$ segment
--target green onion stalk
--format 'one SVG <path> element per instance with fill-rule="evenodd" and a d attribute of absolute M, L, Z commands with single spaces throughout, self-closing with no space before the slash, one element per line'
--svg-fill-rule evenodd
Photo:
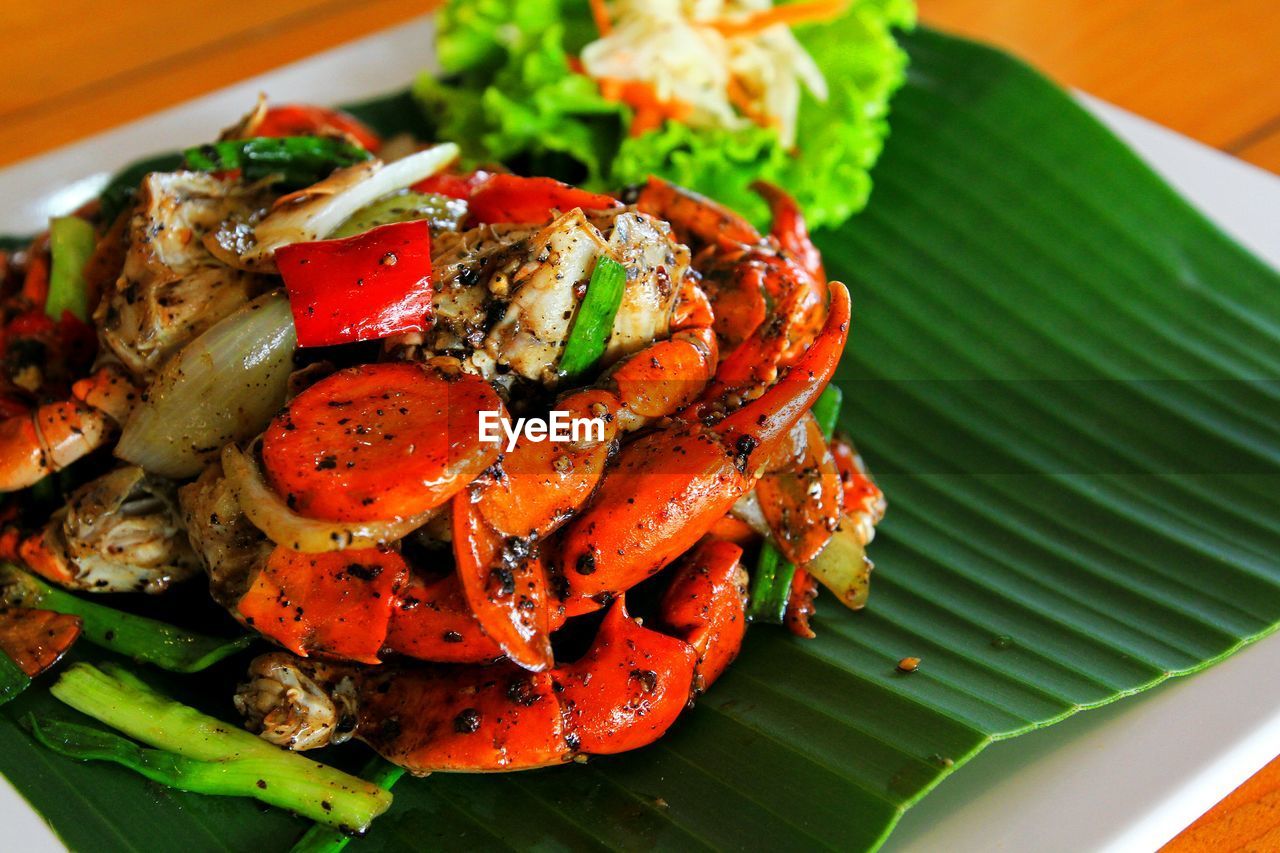
<path fill-rule="evenodd" d="M 45 312 L 54 321 L 61 320 L 63 313 L 69 311 L 82 322 L 87 321 L 89 312 L 87 285 L 84 274 L 85 267 L 94 251 L 97 240 L 94 226 L 84 219 L 74 216 L 55 217 L 50 221 L 49 240 L 51 262 Z"/>
<path fill-rule="evenodd" d="M 559 363 L 559 371 L 568 380 L 579 378 L 594 366 L 603 354 L 624 294 L 626 277 L 626 267 L 608 257 L 601 257 L 597 262 L 588 283 L 586 292 L 578 308 Z"/>
<path fill-rule="evenodd" d="M 379 786 L 275 746 L 243 730 L 170 699 L 122 667 L 97 667 L 79 662 L 68 669 L 50 689 L 58 700 L 153 748 L 148 750 L 114 734 L 76 724 L 30 719 L 33 735 L 49 748 L 78 760 L 102 760 L 117 763 L 160 783 L 195 793 L 249 797 L 293 812 L 341 832 L 362 832 L 391 805 L 391 794 Z"/>
<path fill-rule="evenodd" d="M 187 149 L 183 153 L 188 168 L 204 171 L 227 171 L 239 169 L 246 180 L 253 181 L 274 178 L 289 187 L 303 187 L 317 182 L 339 168 L 350 166 L 369 159 L 371 155 L 364 149 L 342 139 L 308 136 L 274 138 L 264 137 L 216 142 Z"/>
<path fill-rule="evenodd" d="M 292 848 L 291 853 L 338 853 L 346 847 L 350 840 L 350 835 L 322 824 L 316 824 L 309 829 Z M 405 769 L 387 761 L 379 756 L 375 756 L 360 773 L 361 778 L 368 780 L 384 790 L 389 790 L 405 773 Z"/>
<path fill-rule="evenodd" d="M 230 640 L 203 635 L 156 620 L 123 612 L 62 590 L 10 564 L 0 563 L 0 600 L 9 605 L 39 608 L 79 616 L 83 623 L 82 637 L 93 644 L 169 671 L 187 673 L 200 671 L 248 647 L 253 638 L 247 635 Z"/>
<path fill-rule="evenodd" d="M 781 624 L 784 620 L 797 566 L 784 558 L 774 542 L 766 540 L 762 546 L 755 570 L 752 575 L 748 614 L 751 621 Z M 837 385 L 828 385 L 811 410 L 825 438 L 829 441 L 833 435 L 842 403 L 842 391 Z M 821 561 L 829 548 L 815 559 Z"/>

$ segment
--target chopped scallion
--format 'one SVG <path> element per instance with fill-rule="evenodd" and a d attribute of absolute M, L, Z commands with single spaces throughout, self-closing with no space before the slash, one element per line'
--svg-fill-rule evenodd
<path fill-rule="evenodd" d="M 378 786 L 273 745 L 241 729 L 169 699 L 127 671 L 114 667 L 104 671 L 82 662 L 71 666 L 50 689 L 60 701 L 156 749 L 144 749 L 115 735 L 79 725 L 32 720 L 35 737 L 57 751 L 80 760 L 108 760 L 130 768 L 154 780 L 183 790 L 212 794 L 250 796 L 337 829 L 359 833 L 390 806 L 392 795 Z"/>
<path fill-rule="evenodd" d="M 351 839 L 349 835 L 321 824 L 316 824 L 309 829 L 292 848 L 291 853 L 338 853 L 345 848 Z M 377 785 L 384 790 L 389 790 L 405 773 L 405 769 L 387 761 L 379 756 L 375 756 L 360 773 L 360 777 Z"/>
<path fill-rule="evenodd" d="M 61 320 L 64 312 L 69 310 L 78 320 L 87 321 L 89 311 L 87 285 L 83 271 L 96 246 L 95 228 L 87 221 L 74 215 L 53 218 L 50 223 L 49 242 L 51 259 L 48 292 L 45 309 L 47 316 L 56 321 Z"/>
<path fill-rule="evenodd" d="M 205 171 L 227 171 L 239 169 L 246 180 L 256 181 L 275 176 L 288 187 L 303 187 L 317 182 L 335 170 L 367 160 L 372 156 L 365 149 L 344 140 L 325 137 L 298 136 L 276 138 L 266 137 L 221 141 L 187 149 L 183 154 L 189 168 Z"/>
<path fill-rule="evenodd" d="M 586 293 L 578 309 L 560 360 L 559 371 L 570 381 L 587 372 L 602 356 L 611 333 L 614 320 L 623 298 L 626 279 L 626 268 L 609 257 L 601 257 L 597 262 L 588 284 Z"/>

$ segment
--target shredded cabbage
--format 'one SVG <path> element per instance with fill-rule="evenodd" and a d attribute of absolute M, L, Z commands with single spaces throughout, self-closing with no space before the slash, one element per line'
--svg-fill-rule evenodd
<path fill-rule="evenodd" d="M 828 91 L 822 73 L 785 24 L 749 27 L 747 32 L 722 32 L 716 23 L 729 24 L 753 13 L 766 13 L 773 7 L 772 0 L 615 0 L 609 5 L 610 31 L 584 47 L 580 57 L 585 74 L 598 81 L 640 82 L 659 104 L 678 105 L 679 120 L 695 127 L 743 128 L 753 123 L 776 127 L 781 142 L 788 150 L 795 146 L 797 113 L 802 85 L 816 100 L 826 102 Z"/>
<path fill-rule="evenodd" d="M 798 59 L 791 71 L 804 85 L 778 88 L 772 95 L 779 111 L 794 110 L 795 147 L 788 148 L 777 126 L 766 128 L 747 121 L 699 122 L 697 128 L 675 120 L 635 137 L 629 135 L 631 108 L 602 96 L 595 79 L 573 70 L 585 47 L 600 40 L 586 0 L 545 0 L 536 4 L 509 0 L 451 0 L 440 13 L 438 44 L 443 76 L 421 75 L 414 92 L 436 122 L 438 136 L 459 141 L 469 164 L 501 162 L 531 174 L 548 174 L 597 190 L 615 189 L 657 174 L 718 199 L 759 223 L 767 220 L 767 208 L 747 187 L 756 178 L 778 183 L 796 197 L 813 225 L 836 226 L 864 207 L 871 189 L 870 171 L 888 135 L 888 100 L 904 79 L 906 56 L 894 40 L 894 29 L 914 25 L 913 0 L 857 0 L 843 17 L 833 23 L 796 27 L 795 36 L 817 66 L 817 76 Z M 799 106 L 787 107 L 787 92 L 795 92 Z"/>

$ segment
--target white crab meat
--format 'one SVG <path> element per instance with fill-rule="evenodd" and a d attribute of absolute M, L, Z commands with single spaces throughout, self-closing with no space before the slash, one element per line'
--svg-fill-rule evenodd
<path fill-rule="evenodd" d="M 209 575 L 211 595 L 224 606 L 232 609 L 247 590 L 258 569 L 265 563 L 273 548 L 272 544 L 245 516 L 220 464 L 213 464 L 195 481 L 178 489 L 178 497 L 184 525 L 191 544 L 202 561 Z"/>
<path fill-rule="evenodd" d="M 75 588 L 96 592 L 163 592 L 174 583 L 190 578 L 199 571 L 199 563 L 180 522 L 174 489 L 168 481 L 148 475 L 138 466 L 122 466 L 86 484 L 72 494 L 66 506 L 52 516 L 44 534 L 45 545 L 66 568 Z"/>
<path fill-rule="evenodd" d="M 233 183 L 202 173 L 181 171 L 149 174 L 142 182 L 139 203 L 128 226 L 128 249 L 121 276 L 102 298 L 94 318 L 102 343 L 138 378 L 149 379 L 167 358 L 195 336 L 249 300 L 260 284 L 255 275 L 223 265 L 206 247 L 203 238 L 230 216 L 253 206 L 256 200 Z"/>
<path fill-rule="evenodd" d="M 678 283 L 689 268 L 689 250 L 675 241 L 665 223 L 631 209 L 590 216 L 575 208 L 540 229 L 524 225 L 492 225 L 437 237 L 433 259 L 436 292 L 433 301 L 435 328 L 425 335 L 398 338 L 392 348 L 411 344 L 429 352 L 459 355 L 466 367 L 490 380 L 513 374 L 551 386 L 556 383 L 559 358 L 572 329 L 573 320 L 598 259 L 608 256 L 624 265 L 627 275 L 623 297 L 602 362 L 602 367 L 667 335 Z"/>
<path fill-rule="evenodd" d="M 598 230 L 588 222 L 581 210 L 576 209 L 559 217 L 532 239 L 528 247 L 528 261 L 519 267 L 510 278 L 510 299 L 502 316 L 489 330 L 482 347 L 483 351 L 495 360 L 506 364 L 528 379 L 554 382 L 559 355 L 568 337 L 573 316 L 598 259 L 608 254 L 609 247 Z"/>
<path fill-rule="evenodd" d="M 628 276 L 623 298 L 614 322 L 603 359 L 606 365 L 639 350 L 651 342 L 667 335 L 677 284 L 681 281 L 690 263 L 688 248 L 674 241 L 668 223 L 632 210 L 617 213 L 610 223 L 597 219 L 596 224 L 605 229 L 612 228 L 609 243 L 611 254 L 626 267 Z"/>
<path fill-rule="evenodd" d="M 246 726 L 271 743 L 296 751 L 302 751 L 347 741 L 354 729 L 356 707 L 354 686 L 349 678 L 327 692 L 301 668 L 299 659 L 283 653 L 271 653 L 256 658 L 250 665 L 249 680 L 239 686 L 233 700 L 237 709 L 245 719 Z"/>

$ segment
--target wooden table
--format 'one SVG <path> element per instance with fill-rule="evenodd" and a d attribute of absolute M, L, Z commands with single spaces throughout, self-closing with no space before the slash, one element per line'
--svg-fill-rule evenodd
<path fill-rule="evenodd" d="M 217 4 L 172 0 L 163 3 L 54 0 L 45 3 L 7 2 L 0 9 L 0 31 L 5 35 L 0 65 L 0 165 L 19 160 L 421 14 L 433 4 L 428 0 L 224 0 Z M 1052 76 L 1264 168 L 1280 173 L 1280 14 L 1271 0 L 919 0 L 924 21 L 1012 49 Z M 1280 849 L 1280 762 L 1279 758 L 1172 841 L 1169 851 Z"/>

